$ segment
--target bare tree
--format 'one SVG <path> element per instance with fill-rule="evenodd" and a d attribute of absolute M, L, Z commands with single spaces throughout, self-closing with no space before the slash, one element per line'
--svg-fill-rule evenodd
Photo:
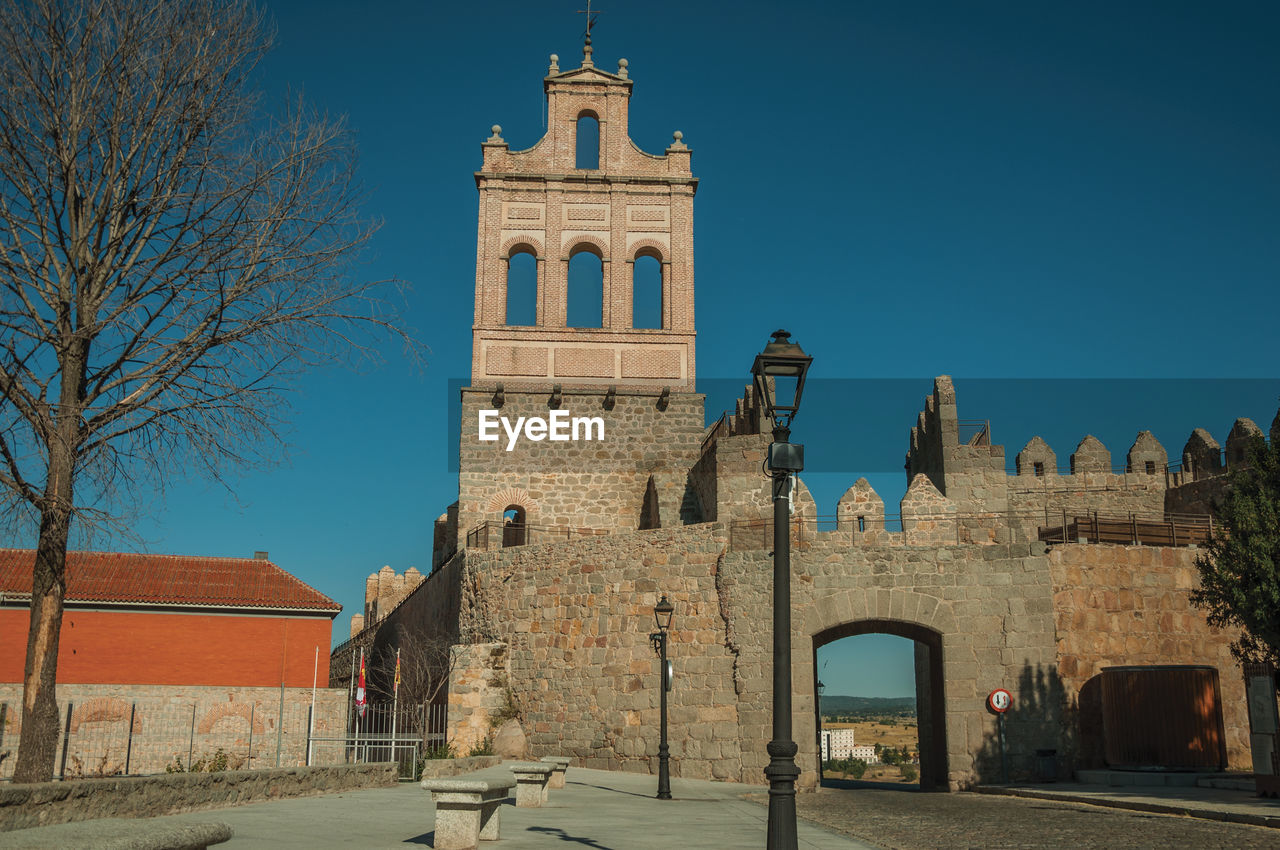
<path fill-rule="evenodd" d="M 447 693 L 449 679 L 457 660 L 458 647 L 447 635 L 434 632 L 421 625 L 408 625 L 398 624 L 388 642 L 379 644 L 372 649 L 369 669 L 370 690 L 382 699 L 392 701 L 398 648 L 400 665 L 399 703 L 402 707 L 419 708 L 433 704 Z M 415 711 L 413 733 L 426 733 L 426 728 L 417 728 L 424 718 Z"/>
<path fill-rule="evenodd" d="M 167 473 L 193 470 L 218 477 L 241 463 L 270 460 L 277 446 L 287 379 L 309 364 L 370 356 L 377 332 L 397 333 L 378 299 L 382 287 L 353 276 L 353 264 L 375 227 L 359 217 L 354 148 L 342 122 L 309 111 L 297 100 L 270 116 L 261 107 L 251 79 L 274 34 L 262 13 L 243 0 L 32 0 L 0 4 L 0 483 L 0 509 L 16 528 L 38 528 L 19 750 L 14 781 L 51 779 L 57 733 L 55 682 L 69 534 L 125 518 L 142 494 L 162 487 Z"/>

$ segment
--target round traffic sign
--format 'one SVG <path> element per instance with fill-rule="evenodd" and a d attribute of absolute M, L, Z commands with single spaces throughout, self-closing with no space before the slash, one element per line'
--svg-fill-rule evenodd
<path fill-rule="evenodd" d="M 987 702 L 990 709 L 997 713 L 1004 713 L 1010 708 L 1012 699 L 1009 691 L 1003 688 L 997 688 L 990 693 Z"/>

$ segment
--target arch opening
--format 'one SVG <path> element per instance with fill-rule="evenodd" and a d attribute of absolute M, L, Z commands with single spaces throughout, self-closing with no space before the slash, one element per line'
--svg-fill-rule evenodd
<path fill-rule="evenodd" d="M 503 548 L 524 545 L 527 539 L 528 530 L 526 512 L 524 508 L 516 505 L 508 505 L 503 511 L 503 527 L 502 544 Z"/>
<path fill-rule="evenodd" d="M 537 259 L 530 251 L 522 250 L 511 254 L 507 262 L 506 305 L 506 324 L 510 326 L 534 326 L 537 322 Z"/>
<path fill-rule="evenodd" d="M 657 257 L 647 254 L 641 254 L 635 258 L 632 268 L 632 327 L 638 329 L 663 329 L 663 294 L 662 265 Z"/>
<path fill-rule="evenodd" d="M 576 128 L 575 155 L 575 168 L 582 170 L 598 170 L 599 166 L 600 137 L 598 117 L 591 112 L 585 112 L 578 116 Z"/>
<path fill-rule="evenodd" d="M 601 257 L 595 253 L 593 245 L 578 250 L 570 258 L 568 272 L 568 288 L 566 312 L 566 325 L 572 328 L 603 328 L 603 263 Z"/>
<path fill-rule="evenodd" d="M 897 772 L 867 768 L 864 778 L 892 776 L 902 788 L 915 790 L 917 784 L 902 779 L 915 772 L 920 791 L 948 791 L 948 774 L 942 646 L 942 634 L 927 627 L 897 620 L 867 619 L 834 626 L 813 636 L 815 690 L 825 678 L 823 692 L 815 694 L 817 740 L 815 746 L 822 784 L 829 787 L 858 787 L 847 771 L 821 770 L 821 766 L 843 768 L 855 757 L 875 762 L 892 748 L 889 760 L 897 763 Z M 859 665 L 838 665 L 837 656 L 853 656 L 864 665 L 884 667 L 885 646 L 896 651 L 897 658 L 890 658 L 886 681 L 913 682 L 914 702 L 866 703 L 839 701 L 840 691 L 856 687 L 861 678 L 850 679 L 848 672 L 836 673 L 831 664 L 837 663 L 837 669 L 857 669 Z M 915 744 L 912 748 L 906 722 L 915 724 Z M 892 637 L 906 640 L 910 645 L 894 647 Z M 872 747 L 872 753 L 858 747 Z M 910 671 L 904 677 L 903 665 Z M 902 750 L 910 752 L 904 760 Z"/>

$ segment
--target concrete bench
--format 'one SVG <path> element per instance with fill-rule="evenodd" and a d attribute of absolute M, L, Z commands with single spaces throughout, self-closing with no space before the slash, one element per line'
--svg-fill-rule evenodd
<path fill-rule="evenodd" d="M 570 757 L 554 756 L 540 758 L 540 762 L 553 764 L 553 772 L 549 780 L 548 785 L 548 789 L 564 789 L 566 782 L 566 775 L 567 769 L 572 760 Z"/>
<path fill-rule="evenodd" d="M 147 818 L 106 818 L 22 829 L 0 833 L 0 848 L 7 850 L 49 850 L 75 847 L 90 850 L 203 850 L 211 845 L 227 841 L 232 837 L 232 828 L 224 823 L 178 823 Z"/>
<path fill-rule="evenodd" d="M 516 807 L 540 807 L 548 798 L 548 782 L 555 768 L 550 764 L 539 762 L 517 762 L 504 766 L 514 774 L 516 782 Z"/>
<path fill-rule="evenodd" d="M 431 793 L 436 810 L 433 846 L 439 850 L 470 850 L 477 847 L 479 841 L 499 840 L 500 806 L 516 783 L 513 779 L 447 778 L 434 778 L 421 780 L 421 787 Z"/>

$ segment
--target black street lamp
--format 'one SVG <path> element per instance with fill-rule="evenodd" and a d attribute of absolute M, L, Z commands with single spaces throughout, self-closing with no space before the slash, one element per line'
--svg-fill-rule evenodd
<path fill-rule="evenodd" d="M 650 634 L 650 640 L 660 659 L 660 732 L 658 790 L 656 795 L 658 799 L 671 799 L 669 768 L 669 749 L 667 733 L 667 693 L 671 686 L 672 675 L 667 655 L 667 638 L 674 611 L 674 607 L 664 594 L 653 609 L 658 630 Z"/>
<path fill-rule="evenodd" d="M 767 850 L 797 850 L 795 782 L 799 775 L 795 759 L 798 747 L 792 738 L 790 561 L 789 496 L 793 474 L 803 470 L 803 445 L 789 443 L 791 423 L 798 411 L 807 372 L 812 361 L 784 330 L 778 330 L 755 361 L 752 370 L 758 395 L 773 426 L 773 441 L 768 450 L 768 465 L 773 481 L 774 531 L 773 655 L 773 738 L 766 747 L 771 758 L 765 772 L 770 784 L 767 841 Z"/>

